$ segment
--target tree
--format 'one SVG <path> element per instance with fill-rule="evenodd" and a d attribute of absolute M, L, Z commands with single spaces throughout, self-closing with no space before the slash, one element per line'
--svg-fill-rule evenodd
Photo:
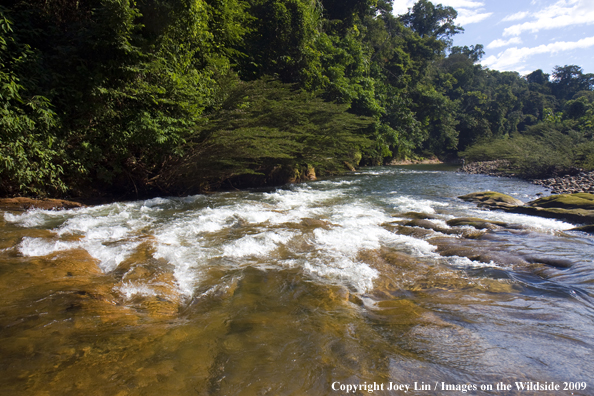
<path fill-rule="evenodd" d="M 171 163 L 155 183 L 162 191 L 168 193 L 184 194 L 200 192 L 229 183 L 234 186 L 241 185 L 246 178 L 253 184 L 284 184 L 303 169 L 314 167 L 319 175 L 344 168 L 344 161 L 358 163 L 362 150 L 371 143 L 364 133 L 374 119 L 356 116 L 345 111 L 348 106 L 326 102 L 292 86 L 268 79 L 261 79 L 250 82 L 239 82 L 229 94 L 219 110 L 211 114 L 207 122 L 197 132 L 189 143 L 187 155 Z"/>
<path fill-rule="evenodd" d="M 419 0 L 408 13 L 400 17 L 401 21 L 415 32 L 422 38 L 431 37 L 449 44 L 453 35 L 465 31 L 462 27 L 454 24 L 457 14 L 453 7 L 445 7 L 440 4 L 436 6 L 428 0 Z"/>
<path fill-rule="evenodd" d="M 466 46 L 462 47 L 456 46 L 452 47 L 450 52 L 450 56 L 458 54 L 464 55 L 474 63 L 479 62 L 482 57 L 483 57 L 485 53 L 483 44 L 478 44 L 476 45 L 471 45 L 470 47 Z"/>
<path fill-rule="evenodd" d="M 565 100 L 569 100 L 579 91 L 591 90 L 594 86 L 594 75 L 590 74 L 583 74 L 582 68 L 576 65 L 567 65 L 563 67 L 556 66 L 552 75 L 553 85 L 553 92 L 558 99 Z"/>

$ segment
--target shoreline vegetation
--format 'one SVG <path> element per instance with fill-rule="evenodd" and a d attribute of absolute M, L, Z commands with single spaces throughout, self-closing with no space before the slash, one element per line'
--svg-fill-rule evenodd
<path fill-rule="evenodd" d="M 453 38 L 464 29 L 456 24 L 457 10 L 425 0 L 420 0 L 404 15 L 394 16 L 390 0 L 312 0 L 146 1 L 126 2 L 111 0 L 44 2 L 29 0 L 8 0 L 0 8 L 0 197 L 60 198 L 85 202 L 139 199 L 161 196 L 178 196 L 255 187 L 275 186 L 342 173 L 363 166 L 444 162 L 506 160 L 516 176 L 532 180 L 571 174 L 573 169 L 594 170 L 594 76 L 576 65 L 557 66 L 550 75 L 540 70 L 525 75 L 488 69 L 479 63 L 484 54 L 483 45 L 453 46 Z M 564 192 L 591 176 L 581 175 L 582 179 L 542 182 Z"/>

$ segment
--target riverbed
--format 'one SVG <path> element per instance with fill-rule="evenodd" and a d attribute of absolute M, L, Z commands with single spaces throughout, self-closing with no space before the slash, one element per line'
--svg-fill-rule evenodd
<path fill-rule="evenodd" d="M 526 202 L 548 193 L 544 188 L 518 179 L 463 174 L 443 164 L 368 168 L 339 177 L 271 189 L 228 192 L 179 198 L 160 198 L 57 211 L 4 212 L 0 216 L 0 391 L 12 395 L 343 395 L 348 384 L 359 388 L 349 394 L 371 394 L 369 386 L 377 385 L 372 394 L 406 394 L 389 386 L 410 385 L 409 394 L 463 394 L 461 386 L 474 386 L 468 394 L 552 394 L 545 391 L 517 391 L 517 383 L 560 384 L 562 395 L 594 395 L 594 238 L 589 234 L 569 230 L 575 226 L 561 221 L 481 209 L 456 197 L 473 192 L 490 190 L 505 193 Z M 482 224 L 451 225 L 454 218 L 481 218 Z"/>

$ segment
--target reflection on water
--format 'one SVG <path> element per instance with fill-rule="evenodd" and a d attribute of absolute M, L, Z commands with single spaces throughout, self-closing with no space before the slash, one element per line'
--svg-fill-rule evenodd
<path fill-rule="evenodd" d="M 335 395 L 331 384 L 418 384 L 417 394 L 444 394 L 436 384 L 493 384 L 520 381 L 587 381 L 593 377 L 594 243 L 589 235 L 571 231 L 567 223 L 522 215 L 483 211 L 455 197 L 474 191 L 493 190 L 511 194 L 527 202 L 543 189 L 518 180 L 459 174 L 436 166 L 373 168 L 339 178 L 268 191 L 237 192 L 182 198 L 161 198 L 56 212 L 33 210 L 23 213 L 5 213 L 0 219 L 0 390 L 10 395 Z M 484 223 L 456 225 L 448 220 L 477 216 Z M 505 394 L 544 394 L 515 391 L 515 387 Z M 589 387 L 572 394 L 594 394 Z M 396 394 L 377 389 L 374 394 Z"/>

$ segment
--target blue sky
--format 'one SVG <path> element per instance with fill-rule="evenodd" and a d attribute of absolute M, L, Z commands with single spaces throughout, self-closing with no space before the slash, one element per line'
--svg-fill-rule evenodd
<path fill-rule="evenodd" d="M 594 0 L 434 0 L 433 4 L 441 4 L 455 8 L 458 12 L 457 24 L 464 26 L 465 32 L 454 36 L 454 45 L 462 46 L 466 45 L 483 44 L 486 52 L 481 62 L 483 66 L 502 71 L 516 71 L 524 75 L 538 69 L 550 74 L 554 67 L 574 64 L 582 67 L 585 73 L 594 73 Z M 414 6 L 415 0 L 393 0 L 394 14 L 406 13 L 408 8 Z"/>

